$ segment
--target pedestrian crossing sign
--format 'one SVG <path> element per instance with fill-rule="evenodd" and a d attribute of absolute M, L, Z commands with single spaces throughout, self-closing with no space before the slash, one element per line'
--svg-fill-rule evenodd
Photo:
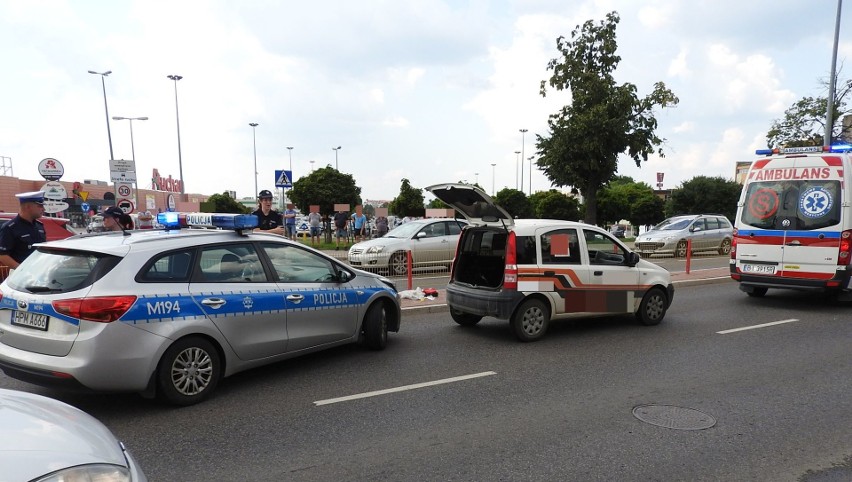
<path fill-rule="evenodd" d="M 287 170 L 275 170 L 275 186 L 281 188 L 292 188 L 292 175 L 291 171 Z"/>

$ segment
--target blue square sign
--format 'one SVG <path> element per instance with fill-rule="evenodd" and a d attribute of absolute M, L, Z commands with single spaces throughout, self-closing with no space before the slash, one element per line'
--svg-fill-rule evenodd
<path fill-rule="evenodd" d="M 291 171 L 287 170 L 275 170 L 275 186 L 281 188 L 292 188 L 292 175 Z"/>

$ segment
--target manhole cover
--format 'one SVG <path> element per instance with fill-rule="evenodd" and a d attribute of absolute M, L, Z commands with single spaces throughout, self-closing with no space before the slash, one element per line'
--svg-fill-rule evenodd
<path fill-rule="evenodd" d="M 697 410 L 689 408 L 665 405 L 640 405 L 633 408 L 633 414 L 637 419 L 650 424 L 670 429 L 685 430 L 703 430 L 714 426 L 716 422 L 715 418 L 707 414 Z"/>

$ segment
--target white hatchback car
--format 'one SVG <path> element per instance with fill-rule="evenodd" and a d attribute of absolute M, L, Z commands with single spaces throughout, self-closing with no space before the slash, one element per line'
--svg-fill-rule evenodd
<path fill-rule="evenodd" d="M 461 325 L 475 325 L 485 316 L 509 320 L 515 334 L 521 341 L 536 341 L 544 335 L 551 319 L 582 317 L 595 315 L 634 314 L 644 325 L 656 325 L 662 320 L 675 294 L 668 271 L 639 257 L 610 233 L 596 226 L 570 221 L 535 219 L 514 220 L 482 190 L 467 184 L 441 184 L 425 188 L 439 199 L 463 214 L 470 223 L 462 233 L 446 292 L 452 318 Z"/>
<path fill-rule="evenodd" d="M 93 390 L 138 392 L 148 396 L 157 395 L 173 404 L 188 405 L 207 399 L 221 378 L 250 368 L 359 340 L 372 349 L 384 349 L 388 332 L 400 330 L 399 294 L 390 280 L 352 268 L 317 251 L 277 235 L 247 232 L 257 225 L 257 216 L 161 213 L 159 222 L 172 230 L 83 235 L 41 245 L 0 287 L 0 367 L 9 376 L 38 384 L 82 386 Z M 173 229 L 186 223 L 229 227 L 233 229 Z"/>

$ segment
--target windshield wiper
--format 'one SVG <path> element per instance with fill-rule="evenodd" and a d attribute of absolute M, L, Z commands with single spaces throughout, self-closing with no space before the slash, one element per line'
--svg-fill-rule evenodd
<path fill-rule="evenodd" d="M 60 288 L 52 288 L 45 286 L 26 286 L 25 288 L 30 292 L 35 293 L 56 292 L 60 292 L 63 290 Z"/>

